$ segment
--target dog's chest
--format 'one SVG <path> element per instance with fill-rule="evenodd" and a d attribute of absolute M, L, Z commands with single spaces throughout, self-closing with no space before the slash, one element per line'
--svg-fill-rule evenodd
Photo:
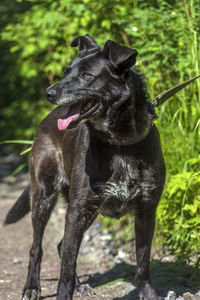
<path fill-rule="evenodd" d="M 142 188 L 140 182 L 141 173 L 138 167 L 137 167 L 132 163 L 128 161 L 118 157 L 117 166 L 115 170 L 114 170 L 112 175 L 110 179 L 106 182 L 100 182 L 96 183 L 97 193 L 101 200 L 100 213 L 106 216 L 113 217 L 120 217 L 134 210 L 136 203 L 137 199 L 142 192 Z"/>

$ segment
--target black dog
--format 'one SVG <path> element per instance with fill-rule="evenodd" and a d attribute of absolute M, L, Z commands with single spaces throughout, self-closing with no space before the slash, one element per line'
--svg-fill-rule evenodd
<path fill-rule="evenodd" d="M 76 261 L 79 249 L 84 233 L 99 213 L 111 217 L 118 218 L 127 214 L 135 215 L 135 222 L 137 265 L 136 278 L 139 289 L 140 299 L 149 300 L 156 300 L 161 299 L 152 288 L 149 272 L 150 251 L 154 228 L 156 208 L 162 193 L 165 177 L 165 167 L 160 144 L 159 134 L 153 121 L 156 117 L 152 105 L 148 102 L 144 82 L 136 70 L 131 66 L 136 62 L 137 51 L 108 40 L 102 50 L 88 34 L 74 39 L 71 46 L 79 46 L 79 57 L 75 58 L 66 69 L 64 79 L 50 86 L 46 91 L 46 96 L 49 101 L 60 106 L 48 115 L 41 123 L 38 129 L 30 156 L 30 166 L 31 182 L 8 214 L 4 224 L 9 224 L 18 220 L 30 210 L 30 200 L 31 198 L 32 220 L 34 233 L 27 278 L 23 293 L 23 299 L 39 299 L 40 291 L 40 266 L 42 255 L 41 245 L 44 230 L 56 201 L 58 192 L 63 192 L 68 200 L 64 237 L 61 248 L 61 271 L 57 294 L 57 300 L 71 300 L 76 282 Z"/>

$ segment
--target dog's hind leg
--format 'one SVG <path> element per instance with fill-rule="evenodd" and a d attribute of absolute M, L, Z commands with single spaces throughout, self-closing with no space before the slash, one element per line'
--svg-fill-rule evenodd
<path fill-rule="evenodd" d="M 150 213 L 148 212 L 144 212 L 136 214 L 135 219 L 136 246 L 137 269 L 136 270 L 136 280 L 139 290 L 139 294 L 140 300 L 161 300 L 162 298 L 157 295 L 151 284 L 150 273 L 149 269 L 150 259 L 150 254 L 152 241 L 155 225 L 155 213 L 154 211 Z"/>

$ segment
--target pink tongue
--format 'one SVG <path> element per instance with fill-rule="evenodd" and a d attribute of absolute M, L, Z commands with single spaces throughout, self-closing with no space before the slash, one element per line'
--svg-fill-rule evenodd
<path fill-rule="evenodd" d="M 66 130 L 64 129 L 68 128 L 69 124 L 74 121 L 78 120 L 79 116 L 80 118 L 81 105 L 75 105 L 70 109 L 69 109 L 68 113 L 64 116 L 62 118 L 58 119 L 57 126 L 58 124 L 58 129 L 61 130 Z"/>

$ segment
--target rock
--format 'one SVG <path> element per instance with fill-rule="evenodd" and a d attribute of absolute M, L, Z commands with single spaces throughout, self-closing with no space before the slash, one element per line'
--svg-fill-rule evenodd
<path fill-rule="evenodd" d="M 200 291 L 198 291 L 195 295 L 196 299 L 195 297 L 195 300 L 200 300 Z M 198 297 L 199 297 L 199 298 L 198 299 Z"/>
<path fill-rule="evenodd" d="M 118 252 L 118 257 L 121 259 L 125 259 L 127 257 L 127 253 L 126 253 L 121 249 L 119 249 Z"/>
<path fill-rule="evenodd" d="M 91 235 L 91 233 L 90 235 L 87 231 L 84 236 L 84 238 L 83 242 L 87 243 L 92 240 L 90 239 L 92 238 Z"/>
<path fill-rule="evenodd" d="M 183 296 L 184 300 L 194 300 L 194 298 L 192 294 L 188 292 L 184 293 Z"/>
<path fill-rule="evenodd" d="M 106 242 L 110 241 L 111 239 L 112 241 L 112 236 L 109 234 L 105 234 L 101 236 L 101 241 Z"/>
<path fill-rule="evenodd" d="M 95 291 L 87 284 L 81 284 L 81 285 L 75 288 L 74 295 L 76 298 L 76 295 L 80 297 L 80 298 L 86 296 L 95 296 Z"/>
<path fill-rule="evenodd" d="M 118 256 L 116 256 L 114 260 L 115 263 L 118 264 L 122 263 L 123 262 L 121 258 Z M 170 298 L 170 300 L 171 300 L 171 299 Z"/>
<path fill-rule="evenodd" d="M 63 215 L 67 214 L 66 213 L 66 208 L 60 207 L 62 208 L 58 208 L 57 210 L 58 214 Z"/>
<path fill-rule="evenodd" d="M 0 280 L 0 283 L 7 283 L 11 282 L 11 280 Z"/>
<path fill-rule="evenodd" d="M 176 293 L 173 291 L 169 291 L 167 295 L 167 297 L 165 297 L 165 300 L 176 300 Z"/>
<path fill-rule="evenodd" d="M 109 255 L 112 254 L 111 249 L 112 248 L 107 248 L 103 250 L 105 254 L 105 255 Z"/>
<path fill-rule="evenodd" d="M 10 183 L 14 183 L 16 181 L 16 177 L 15 177 L 11 175 L 9 176 L 8 176 L 4 178 L 4 182 L 10 184 Z"/>
<path fill-rule="evenodd" d="M 22 263 L 22 259 L 18 258 L 15 258 L 12 260 L 13 264 L 21 264 Z"/>
<path fill-rule="evenodd" d="M 168 262 L 172 262 L 174 258 L 172 256 L 168 255 L 169 256 L 164 256 L 161 260 L 161 262 L 167 263 Z"/>

